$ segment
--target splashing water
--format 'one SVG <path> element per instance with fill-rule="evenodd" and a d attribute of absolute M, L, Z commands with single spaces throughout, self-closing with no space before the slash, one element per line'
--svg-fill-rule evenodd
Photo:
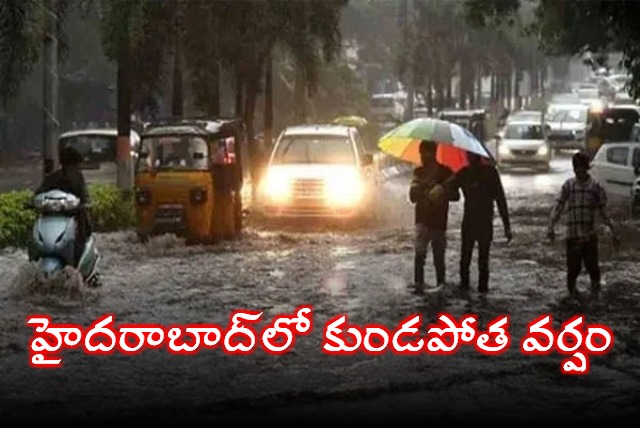
<path fill-rule="evenodd" d="M 11 294 L 16 297 L 47 296 L 67 299 L 70 300 L 84 300 L 89 290 L 82 278 L 79 271 L 69 266 L 46 277 L 33 263 L 26 263 L 19 267 L 18 271 L 10 285 Z"/>

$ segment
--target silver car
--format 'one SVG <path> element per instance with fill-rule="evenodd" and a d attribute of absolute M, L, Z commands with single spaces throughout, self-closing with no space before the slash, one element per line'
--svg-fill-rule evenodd
<path fill-rule="evenodd" d="M 548 133 L 547 137 L 553 149 L 558 150 L 580 150 L 584 148 L 584 141 L 587 123 L 587 114 L 589 107 L 585 105 L 577 104 L 565 104 L 561 105 L 550 105 L 545 116 L 548 129 Z"/>
<path fill-rule="evenodd" d="M 542 123 L 538 121 L 526 120 L 528 121 L 512 121 L 507 124 L 501 134 L 496 136 L 497 140 L 498 164 L 501 166 L 512 166 L 531 167 L 545 171 L 549 170 L 553 154 L 550 146 L 545 137 L 545 132 Z"/>

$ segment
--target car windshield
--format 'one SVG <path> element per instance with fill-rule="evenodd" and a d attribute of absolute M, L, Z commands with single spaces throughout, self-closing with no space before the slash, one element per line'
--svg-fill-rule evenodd
<path fill-rule="evenodd" d="M 355 161 L 355 154 L 350 140 L 347 136 L 329 135 L 291 135 L 284 136 L 277 146 L 272 162 L 279 164 L 353 164 Z"/>
<path fill-rule="evenodd" d="M 522 139 L 526 140 L 531 139 L 543 139 L 542 129 L 542 125 L 524 124 L 511 124 L 506 127 L 505 134 L 505 139 Z"/>
<path fill-rule="evenodd" d="M 84 135 L 77 135 L 60 138 L 59 145 L 61 149 L 67 146 L 73 147 L 81 153 L 85 163 L 115 162 L 117 147 L 117 136 L 94 134 L 86 134 Z"/>
<path fill-rule="evenodd" d="M 207 170 L 209 165 L 208 158 L 208 149 L 206 141 L 202 138 L 197 136 L 156 136 L 144 138 L 141 145 L 138 167 L 139 170 L 147 170 L 152 167 L 158 170 Z"/>
<path fill-rule="evenodd" d="M 570 109 L 554 109 L 550 111 L 549 118 L 548 120 L 551 122 L 560 122 L 581 123 L 585 123 L 587 118 L 587 109 L 581 109 L 574 108 Z"/>

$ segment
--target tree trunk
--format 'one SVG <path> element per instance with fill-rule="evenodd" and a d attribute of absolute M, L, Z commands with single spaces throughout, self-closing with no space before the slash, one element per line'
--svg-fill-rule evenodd
<path fill-rule="evenodd" d="M 522 80 L 522 71 L 518 66 L 515 71 L 515 76 L 514 95 L 516 103 L 516 109 L 522 109 L 523 105 L 522 104 L 522 98 L 520 92 L 520 88 Z"/>
<path fill-rule="evenodd" d="M 502 111 L 503 93 L 503 77 L 500 71 L 496 71 L 496 103 L 499 108 L 500 112 Z"/>
<path fill-rule="evenodd" d="M 429 117 L 433 115 L 434 106 L 433 99 L 433 85 L 431 76 L 428 76 L 426 82 L 426 91 L 427 96 L 426 101 L 428 107 L 428 111 Z"/>
<path fill-rule="evenodd" d="M 181 38 L 179 34 L 176 34 L 174 42 L 174 59 L 172 103 L 172 115 L 175 117 L 182 117 L 184 112 L 183 87 L 182 58 L 182 49 Z"/>
<path fill-rule="evenodd" d="M 445 106 L 446 108 L 450 108 L 452 104 L 452 80 L 450 74 L 446 79 L 446 91 L 445 98 L 446 96 L 445 102 Z"/>
<path fill-rule="evenodd" d="M 294 87 L 294 120 L 296 124 L 303 124 L 306 120 L 306 82 L 304 70 L 300 64 L 296 64 L 296 71 Z"/>
<path fill-rule="evenodd" d="M 477 108 L 481 108 L 483 107 L 482 98 L 482 71 L 480 67 L 478 67 L 476 73 L 476 104 Z"/>
<path fill-rule="evenodd" d="M 131 160 L 131 145 L 130 141 L 131 127 L 131 82 L 130 78 L 131 58 L 131 47 L 130 36 L 128 31 L 121 30 L 118 46 L 117 77 L 117 177 L 117 187 L 123 192 L 127 192 L 131 190 L 133 186 L 133 179 Z"/>
<path fill-rule="evenodd" d="M 507 107 L 510 111 L 513 107 L 513 71 L 511 67 L 509 65 L 508 71 L 506 74 L 506 85 Z"/>
<path fill-rule="evenodd" d="M 273 60 L 272 55 L 270 52 L 266 59 L 265 72 L 264 118 L 264 133 L 265 151 L 270 152 L 273 141 Z"/>
<path fill-rule="evenodd" d="M 245 81 L 240 66 L 236 66 L 235 81 L 235 114 L 237 118 L 244 117 L 244 101 Z"/>
<path fill-rule="evenodd" d="M 209 108 L 208 110 L 209 116 L 216 117 L 220 116 L 220 79 L 221 81 L 220 63 L 216 62 L 210 73 L 211 77 L 211 86 L 210 99 L 208 103 Z"/>
<path fill-rule="evenodd" d="M 46 33 L 44 37 L 43 87 L 43 176 L 52 172 L 55 168 L 57 156 L 58 113 L 58 43 L 57 30 L 58 26 L 57 17 L 57 0 L 48 0 L 45 4 L 46 11 L 48 12 L 47 17 Z"/>
<path fill-rule="evenodd" d="M 497 77 L 495 72 L 492 72 L 490 78 L 491 76 L 490 93 L 491 103 L 495 103 L 496 102 L 498 97 L 497 94 Z"/>
<path fill-rule="evenodd" d="M 476 99 L 475 94 L 476 96 L 475 86 L 476 76 L 473 68 L 470 68 L 468 72 L 469 73 L 468 86 L 468 88 L 469 108 L 475 108 L 476 106 Z"/>

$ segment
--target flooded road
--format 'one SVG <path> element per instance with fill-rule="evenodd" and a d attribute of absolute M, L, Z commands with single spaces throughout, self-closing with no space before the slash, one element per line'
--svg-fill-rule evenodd
<path fill-rule="evenodd" d="M 599 300 L 566 300 L 562 225 L 558 225 L 559 240 L 551 246 L 543 238 L 551 202 L 564 179 L 572 175 L 569 158 L 555 159 L 550 174 L 510 171 L 503 174 L 515 239 L 507 245 L 498 218 L 491 258 L 490 293 L 482 299 L 473 287 L 467 295 L 456 291 L 462 203 L 452 203 L 448 233 L 447 286 L 442 292 L 415 296 L 409 286 L 413 276 L 413 208 L 407 200 L 408 177 L 398 177 L 385 184 L 380 222 L 363 228 L 302 230 L 298 224 L 274 231 L 250 220 L 244 239 L 211 247 L 184 247 L 183 242 L 168 235 L 140 245 L 131 231 L 97 236 L 102 255 L 103 286 L 97 290 L 81 289 L 79 294 L 44 295 L 29 292 L 25 253 L 6 250 L 0 257 L 0 413 L 4 420 L 56 417 L 75 422 L 134 422 L 145 420 L 192 422 L 307 422 L 316 418 L 328 422 L 435 421 L 524 422 L 552 420 L 595 421 L 604 418 L 638 416 L 640 397 L 640 234 L 637 224 L 625 224 L 622 251 L 613 253 L 610 236 L 604 232 L 600 248 L 604 287 Z M 275 357 L 259 350 L 251 355 L 228 355 L 217 349 L 190 356 L 172 355 L 161 349 L 135 355 L 88 356 L 79 350 L 63 351 L 64 367 L 53 370 L 36 370 L 29 367 L 29 340 L 33 330 L 24 324 L 27 314 L 49 314 L 55 322 L 88 325 L 104 314 L 112 312 L 119 323 L 156 323 L 165 325 L 208 322 L 226 326 L 234 309 L 263 311 L 263 320 L 294 311 L 302 303 L 313 307 L 313 329 L 310 335 L 298 338 L 292 353 Z M 392 329 L 412 313 L 423 315 L 423 329 L 445 311 L 457 318 L 476 313 L 482 326 L 502 315 L 509 315 L 512 344 L 505 354 L 490 357 L 467 347 L 450 356 L 382 354 L 374 355 L 329 356 L 322 352 L 323 325 L 338 314 L 346 314 L 350 324 L 382 324 Z M 613 350 L 604 356 L 590 356 L 590 374 L 581 377 L 560 374 L 561 355 L 531 356 L 520 353 L 519 342 L 529 322 L 543 314 L 552 314 L 554 327 L 577 314 L 584 314 L 588 322 L 608 325 L 616 336 Z M 435 282 L 430 254 L 426 266 L 426 282 Z M 588 278 L 583 273 L 578 288 L 587 297 Z M 476 284 L 475 253 L 471 279 Z"/>

